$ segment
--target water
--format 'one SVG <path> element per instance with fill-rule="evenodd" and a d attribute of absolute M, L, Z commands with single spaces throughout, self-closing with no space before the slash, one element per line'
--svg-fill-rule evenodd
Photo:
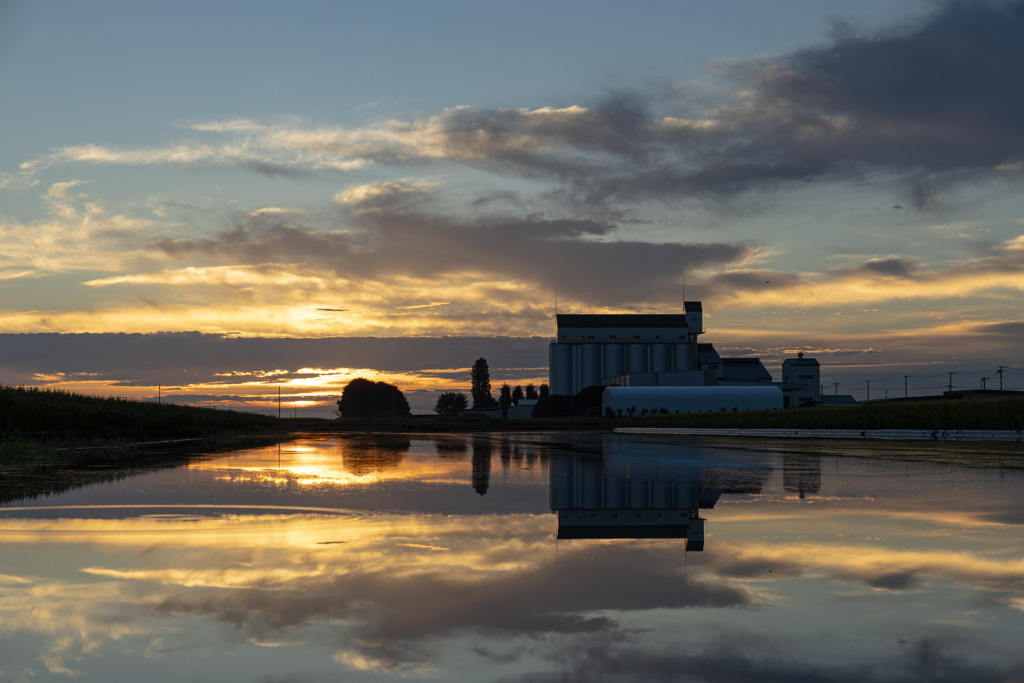
<path fill-rule="evenodd" d="M 1009 446 L 728 441 L 573 434 L 495 434 L 487 435 L 309 435 L 278 446 L 254 449 L 0 508 L 0 681 L 228 681 L 293 682 L 422 680 L 451 681 L 1007 681 L 1024 679 L 1024 452 Z"/>

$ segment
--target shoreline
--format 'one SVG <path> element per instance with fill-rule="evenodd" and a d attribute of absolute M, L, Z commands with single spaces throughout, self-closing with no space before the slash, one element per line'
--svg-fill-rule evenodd
<path fill-rule="evenodd" d="M 685 428 L 622 427 L 614 429 L 614 433 L 686 436 L 718 436 L 779 439 L 783 438 L 818 439 L 954 442 L 985 442 L 1024 443 L 1024 430 L 958 430 L 896 429 L 796 429 L 774 428 Z"/>

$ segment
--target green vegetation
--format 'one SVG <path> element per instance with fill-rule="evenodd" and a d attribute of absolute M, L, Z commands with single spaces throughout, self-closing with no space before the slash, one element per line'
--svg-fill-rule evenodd
<path fill-rule="evenodd" d="M 842 408 L 803 408 L 783 410 L 652 415 L 627 418 L 625 426 L 634 427 L 748 429 L 836 429 L 859 430 L 896 429 L 959 430 L 1024 430 L 1024 397 L 987 399 L 914 401 L 908 402 L 882 402 Z"/>
<path fill-rule="evenodd" d="M 489 367 L 486 359 L 482 357 L 476 360 L 471 370 L 471 385 L 472 407 L 475 410 L 480 410 L 491 409 L 497 407 L 499 403 L 492 397 L 491 390 Z"/>
<path fill-rule="evenodd" d="M 403 393 L 394 385 L 379 381 L 373 381 L 362 378 L 355 378 L 346 385 L 343 391 L 341 399 L 337 402 L 339 413 L 345 417 L 373 418 L 390 416 L 395 417 L 405 417 L 411 414 L 409 405 Z"/>
<path fill-rule="evenodd" d="M 435 413 L 441 416 L 454 417 L 460 415 L 467 410 L 468 402 L 467 397 L 462 392 L 446 392 L 439 395 L 433 409 Z"/>
<path fill-rule="evenodd" d="M 155 468 L 174 467 L 219 451 L 250 445 L 254 436 L 277 439 L 281 435 L 272 429 L 279 422 L 271 417 L 231 411 L 152 403 L 120 398 L 95 398 L 58 390 L 0 386 L 0 502 L 24 499 L 46 494 L 51 495 L 83 485 L 115 480 Z"/>
<path fill-rule="evenodd" d="M 273 426 L 277 421 L 267 416 L 224 410 L 154 403 L 122 398 L 105 398 L 91 397 L 60 390 L 0 386 L 0 441 L 6 449 L 23 442 L 74 436 L 102 436 L 111 438 L 142 434 L 179 435 L 183 433 L 241 430 Z"/>

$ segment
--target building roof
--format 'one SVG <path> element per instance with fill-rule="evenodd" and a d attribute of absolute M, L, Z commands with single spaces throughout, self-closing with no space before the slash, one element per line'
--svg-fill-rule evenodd
<path fill-rule="evenodd" d="M 687 328 L 686 316 L 682 314 L 557 314 L 556 319 L 558 328 L 611 328 L 615 329 L 632 328 Z"/>

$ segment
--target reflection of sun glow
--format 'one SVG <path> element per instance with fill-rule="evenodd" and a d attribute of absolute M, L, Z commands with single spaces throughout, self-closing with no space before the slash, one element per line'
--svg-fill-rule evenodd
<path fill-rule="evenodd" d="M 452 472 L 449 464 L 433 456 L 436 452 L 433 439 L 416 439 L 407 442 L 408 452 L 380 449 L 372 442 L 363 444 L 358 438 L 320 439 L 311 445 L 289 443 L 279 459 L 277 447 L 253 449 L 244 456 L 235 457 L 229 463 L 216 460 L 201 461 L 190 464 L 190 470 L 214 472 L 219 480 L 236 482 L 247 481 L 259 482 L 281 488 L 292 486 L 314 487 L 361 486 L 396 479 L 442 482 L 452 482 Z"/>

